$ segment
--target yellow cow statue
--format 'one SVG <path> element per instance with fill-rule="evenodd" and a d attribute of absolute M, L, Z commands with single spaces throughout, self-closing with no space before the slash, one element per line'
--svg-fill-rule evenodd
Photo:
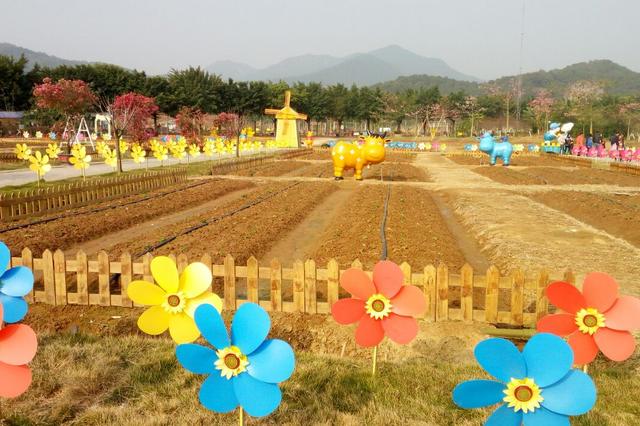
<path fill-rule="evenodd" d="M 362 169 L 366 166 L 383 162 L 385 157 L 384 137 L 374 136 L 367 136 L 363 145 L 359 145 L 343 142 L 338 142 L 332 149 L 332 157 L 334 169 L 334 176 L 336 180 L 343 180 L 343 171 L 346 169 L 355 169 L 355 180 L 362 180 Z"/>

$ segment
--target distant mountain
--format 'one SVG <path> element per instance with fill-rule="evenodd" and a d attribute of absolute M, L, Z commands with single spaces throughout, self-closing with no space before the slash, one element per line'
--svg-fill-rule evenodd
<path fill-rule="evenodd" d="M 354 84 L 361 85 L 371 85 L 402 76 L 416 74 L 424 74 L 473 81 L 479 81 L 476 78 L 460 73 L 439 59 L 424 57 L 395 45 L 365 53 L 358 53 L 341 58 L 325 55 L 306 55 L 289 58 L 269 67 L 255 71 L 243 72 L 243 69 L 250 69 L 250 65 L 238 64 L 234 63 L 236 69 L 225 66 L 225 62 L 217 62 L 207 67 L 207 71 L 227 77 L 244 80 L 267 80 L 274 81 L 283 80 L 291 83 L 296 82 L 320 82 L 326 84 L 342 83 L 348 85 Z"/>
<path fill-rule="evenodd" d="M 70 65 L 70 66 L 83 64 L 87 64 L 89 62 L 81 61 L 69 60 L 24 48 L 8 43 L 0 43 L 0 55 L 9 56 L 13 57 L 17 59 L 23 54 L 28 61 L 27 70 L 32 69 L 36 63 L 46 67 L 55 67 L 61 65 Z"/>
<path fill-rule="evenodd" d="M 538 90 L 543 88 L 549 90 L 557 97 L 563 96 L 569 86 L 573 83 L 580 80 L 592 80 L 604 82 L 606 92 L 613 95 L 625 94 L 632 95 L 640 95 L 640 74 L 609 60 L 596 60 L 587 62 L 582 62 L 560 69 L 527 73 L 522 75 L 522 83 L 525 94 L 532 95 Z M 469 82 L 436 77 L 429 75 L 412 75 L 414 76 L 402 77 L 375 85 L 383 90 L 394 92 L 399 92 L 409 89 L 417 89 L 438 86 L 444 95 L 461 89 L 470 94 L 483 93 L 480 83 Z M 507 76 L 488 82 L 504 88 L 509 87 L 516 76 Z"/>

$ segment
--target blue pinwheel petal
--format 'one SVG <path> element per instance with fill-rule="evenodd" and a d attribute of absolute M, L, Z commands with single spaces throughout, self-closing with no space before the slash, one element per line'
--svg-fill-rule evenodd
<path fill-rule="evenodd" d="M 282 399 L 282 394 L 277 384 L 263 382 L 254 378 L 248 374 L 240 374 L 233 379 L 233 385 L 237 399 L 242 407 L 250 415 L 254 417 L 262 417 L 268 415 L 277 409 Z"/>
<path fill-rule="evenodd" d="M 4 322 L 9 323 L 15 323 L 21 321 L 26 315 L 28 311 L 28 305 L 26 301 L 20 297 L 16 297 L 8 296 L 4 294 L 0 293 L 0 304 L 2 304 L 4 316 Z"/>
<path fill-rule="evenodd" d="M 201 304 L 196 310 L 194 314 L 194 319 L 197 326 L 203 336 L 210 344 L 219 349 L 223 349 L 231 345 L 224 321 L 216 308 L 209 304 Z"/>
<path fill-rule="evenodd" d="M 543 406 L 533 411 L 523 415 L 523 422 L 524 426 L 570 426 L 570 421 L 569 417 L 564 415 L 555 413 L 544 408 Z"/>
<path fill-rule="evenodd" d="M 200 390 L 199 395 L 200 401 L 205 408 L 220 413 L 227 413 L 232 411 L 239 405 L 234 391 L 233 380 L 229 380 L 217 374 L 212 374 L 204 381 Z"/>
<path fill-rule="evenodd" d="M 471 380 L 459 384 L 454 388 L 453 395 L 453 401 L 459 406 L 466 409 L 479 408 L 493 405 L 502 401 L 505 395 L 503 392 L 506 387 L 503 383 L 491 380 Z"/>
<path fill-rule="evenodd" d="M 293 350 L 289 344 L 281 340 L 275 339 L 271 339 L 265 341 L 258 349 L 248 356 L 249 364 L 246 371 L 254 378 L 261 381 L 269 383 L 279 383 L 288 379 L 294 371 L 295 365 L 295 358 Z"/>
<path fill-rule="evenodd" d="M 9 249 L 4 242 L 0 242 L 0 276 L 8 269 L 10 262 L 11 258 L 11 254 Z"/>
<path fill-rule="evenodd" d="M 549 387 L 543 388 L 541 394 L 544 399 L 541 405 L 550 410 L 556 413 L 571 416 L 580 415 L 586 413 L 594 406 L 597 396 L 596 388 L 591 378 L 586 374 L 578 370 L 571 370 L 561 381 Z"/>
<path fill-rule="evenodd" d="M 218 358 L 215 351 L 210 348 L 195 344 L 179 344 L 176 349 L 176 356 L 181 365 L 190 372 L 197 374 L 214 374 L 216 371 L 214 364 Z"/>
<path fill-rule="evenodd" d="M 474 351 L 476 359 L 483 369 L 500 381 L 504 382 L 508 382 L 513 378 L 525 378 L 527 373 L 526 366 L 523 356 L 515 345 L 506 339 L 498 338 L 492 338 L 480 342 L 476 347 Z"/>
<path fill-rule="evenodd" d="M 0 292 L 1 292 L 9 296 L 22 297 L 28 294 L 33 289 L 34 277 L 32 272 L 29 268 L 22 266 L 17 266 L 3 272 L 5 273 L 0 276 Z"/>
<path fill-rule="evenodd" d="M 574 354 L 570 346 L 560 337 L 547 333 L 535 334 L 528 342 L 523 349 L 523 355 L 527 368 L 527 377 L 533 378 L 538 386 L 543 387 L 549 386 L 557 382 L 567 375 L 573 364 Z"/>
<path fill-rule="evenodd" d="M 233 345 L 238 347 L 246 356 L 255 351 L 265 340 L 268 334 L 270 327 L 270 318 L 266 311 L 258 305 L 253 303 L 244 303 L 237 311 L 233 319 L 231 327 L 231 340 Z"/>
<path fill-rule="evenodd" d="M 515 412 L 513 408 L 509 408 L 506 404 L 504 404 L 495 410 L 485 423 L 484 426 L 520 426 L 522 422 L 522 412 Z"/>

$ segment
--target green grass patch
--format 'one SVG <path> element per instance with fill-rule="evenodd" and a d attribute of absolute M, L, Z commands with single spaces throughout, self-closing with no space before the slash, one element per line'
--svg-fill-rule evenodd
<path fill-rule="evenodd" d="M 197 395 L 204 377 L 192 374 L 184 370 L 175 359 L 175 346 L 170 340 L 137 336 L 103 337 L 84 335 L 57 334 L 40 336 L 40 348 L 33 363 L 34 383 L 26 394 L 14 400 L 0 400 L 0 425 L 51 425 L 64 423 L 90 425 L 157 424 L 197 424 L 222 425 L 235 423 L 237 413 L 221 415 L 210 412 L 199 405 Z M 380 362 L 375 379 L 370 373 L 370 360 L 322 356 L 310 353 L 298 353 L 297 368 L 292 378 L 282 384 L 283 403 L 274 414 L 264 419 L 251 419 L 249 424 L 347 424 L 392 425 L 424 424 L 429 425 L 481 425 L 490 410 L 460 410 L 451 402 L 451 392 L 456 384 L 467 379 L 486 377 L 476 365 L 444 362 L 429 358 L 429 354 L 408 359 L 401 363 Z M 624 363 L 616 364 L 599 360 L 590 369 L 599 388 L 599 398 L 596 407 L 588 415 L 573 418 L 572 424 L 585 426 L 632 425 L 640 416 L 640 407 L 637 403 L 640 392 L 640 362 L 637 357 Z"/>

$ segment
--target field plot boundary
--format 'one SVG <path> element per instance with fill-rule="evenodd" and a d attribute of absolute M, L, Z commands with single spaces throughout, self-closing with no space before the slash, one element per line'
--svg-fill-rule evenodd
<path fill-rule="evenodd" d="M 503 277 L 495 266 L 490 266 L 485 274 L 476 274 L 471 266 L 466 263 L 458 273 L 451 273 L 445 264 L 427 266 L 414 272 L 407 262 L 400 265 L 405 277 L 405 283 L 415 285 L 423 290 L 428 310 L 422 318 L 432 321 L 461 320 L 467 322 L 501 323 L 516 326 L 534 327 L 537 320 L 549 312 L 549 304 L 545 294 L 546 287 L 551 282 L 549 273 L 545 270 L 529 276 L 517 268 L 509 275 Z M 248 302 L 258 303 L 268 311 L 328 314 L 332 304 L 340 298 L 339 278 L 342 271 L 335 259 L 328 260 L 326 268 L 318 267 L 313 259 L 295 261 L 291 268 L 284 268 L 277 259 L 261 267 L 255 257 L 250 257 L 245 265 L 236 265 L 233 256 L 227 255 L 223 264 L 213 264 L 210 255 L 206 254 L 197 260 L 209 267 L 214 278 L 223 281 L 223 297 L 226 309 L 234 310 L 242 304 Z M 140 262 L 134 262 L 129 253 L 124 253 L 116 260 L 111 260 L 105 251 L 100 251 L 95 259 L 89 260 L 83 251 L 78 251 L 76 256 L 67 256 L 60 250 L 45 250 L 40 258 L 33 258 L 31 250 L 25 247 L 20 257 L 12 257 L 12 266 L 23 265 L 32 269 L 36 277 L 42 284 L 26 297 L 28 301 L 53 305 L 91 305 L 133 307 L 133 303 L 127 296 L 127 287 L 135 278 L 153 282 L 150 266 L 153 255 L 143 255 Z M 175 258 L 180 272 L 188 265 L 190 260 L 184 253 Z M 576 278 L 570 269 L 560 278 L 573 284 Z M 89 289 L 93 283 L 97 284 L 98 293 L 91 293 Z M 246 297 L 239 297 L 240 287 L 246 288 Z M 362 264 L 356 259 L 351 266 L 362 269 Z M 261 293 L 268 293 L 268 297 L 260 297 Z M 118 290 L 111 290 L 114 282 Z M 477 306 L 482 298 L 482 306 Z"/>
<path fill-rule="evenodd" d="M 180 169 L 166 170 L 138 173 L 108 178 L 93 179 L 88 182 L 60 185 L 56 187 L 10 192 L 6 194 L 0 194 L 0 220 L 17 220 L 33 216 L 80 207 L 93 203 L 101 202 L 147 190 L 154 189 L 184 182 L 187 180 L 187 169 L 181 167 Z"/>

